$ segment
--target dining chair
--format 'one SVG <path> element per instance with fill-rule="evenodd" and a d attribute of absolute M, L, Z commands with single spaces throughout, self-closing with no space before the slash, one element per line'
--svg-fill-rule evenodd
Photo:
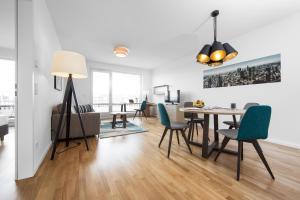
<path fill-rule="evenodd" d="M 141 107 L 138 109 L 133 109 L 136 111 L 134 116 L 133 119 L 134 120 L 137 114 L 138 113 L 139 113 L 139 117 L 140 117 L 144 116 L 147 120 L 147 117 L 145 113 L 146 108 L 147 104 L 146 100 L 145 102 L 144 100 L 141 104 Z"/>
<path fill-rule="evenodd" d="M 224 139 L 223 139 L 221 147 L 215 158 L 215 162 L 217 160 L 220 154 L 224 149 L 230 140 L 237 140 L 238 144 L 237 161 L 237 175 L 236 179 L 239 180 L 240 178 L 240 161 L 243 160 L 243 149 L 242 151 L 243 142 L 252 143 L 254 147 L 260 158 L 264 164 L 272 178 L 272 179 L 276 179 L 275 178 L 265 158 L 262 150 L 258 142 L 258 139 L 266 139 L 268 136 L 268 131 L 271 115 L 271 106 L 260 105 L 262 106 L 253 106 L 248 109 L 244 115 L 238 129 L 221 129 L 216 131 L 224 136 Z"/>
<path fill-rule="evenodd" d="M 236 121 L 236 123 L 233 121 L 224 121 L 223 123 L 229 126 L 229 129 L 235 128 L 236 129 L 239 127 L 240 123 L 241 119 L 242 121 L 243 115 L 242 116 L 241 114 L 240 119 L 239 121 Z M 249 110 L 248 109 L 253 106 L 257 106 L 260 104 L 256 103 L 249 103 L 245 104 L 245 105 L 243 109 L 245 110 Z M 234 118 L 236 117 L 234 116 L 233 116 Z"/>
<path fill-rule="evenodd" d="M 168 154 L 167 156 L 169 159 L 171 147 L 172 141 L 173 131 L 175 131 L 177 136 L 177 141 L 179 145 L 179 132 L 180 132 L 188 148 L 190 153 L 192 154 L 192 150 L 191 149 L 184 131 L 187 126 L 187 124 L 185 123 L 175 122 L 171 122 L 168 114 L 164 105 L 160 103 L 159 102 L 158 106 L 160 117 L 161 124 L 165 126 L 165 128 L 162 136 L 158 146 L 160 148 L 162 142 L 168 131 L 169 129 L 170 131 L 170 137 L 169 139 Z"/>
<path fill-rule="evenodd" d="M 200 124 L 203 129 L 204 123 L 204 118 L 199 118 L 197 114 L 193 113 L 184 112 L 184 117 L 186 121 L 187 119 L 187 124 L 189 128 L 190 126 L 192 130 L 191 134 L 191 138 L 189 138 L 189 140 L 193 140 L 195 130 L 196 128 L 197 135 L 198 137 L 198 124 Z M 193 102 L 184 102 L 184 107 L 193 107 Z"/>

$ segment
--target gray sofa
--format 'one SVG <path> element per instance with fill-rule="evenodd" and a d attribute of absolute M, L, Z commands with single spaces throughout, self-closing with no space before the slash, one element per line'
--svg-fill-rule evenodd
<path fill-rule="evenodd" d="M 85 131 L 86 132 L 86 136 L 91 136 L 98 135 L 100 132 L 100 113 L 94 112 L 87 112 L 85 113 L 81 113 L 81 115 Z M 82 133 L 80 125 L 79 119 L 76 113 L 73 111 L 71 115 L 70 136 L 70 138 L 82 138 Z M 53 107 L 52 111 L 51 124 L 51 139 L 53 140 L 56 132 L 59 120 L 60 114 L 61 104 L 58 105 Z M 66 114 L 64 114 L 63 122 L 62 127 L 63 127 L 58 139 L 65 139 L 66 137 L 66 126 L 65 124 Z"/>

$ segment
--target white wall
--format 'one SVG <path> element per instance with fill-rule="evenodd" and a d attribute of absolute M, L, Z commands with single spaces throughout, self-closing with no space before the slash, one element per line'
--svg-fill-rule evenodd
<path fill-rule="evenodd" d="M 17 145 L 16 154 L 16 166 L 17 174 L 16 178 L 21 179 L 29 177 L 33 175 L 33 84 L 32 80 L 33 74 L 34 59 L 33 50 L 33 39 L 32 6 L 32 2 L 23 0 L 18 0 L 18 10 L 17 27 L 18 25 L 17 34 L 17 67 L 18 65 L 17 72 L 18 93 L 17 100 L 17 132 L 16 147 Z"/>
<path fill-rule="evenodd" d="M 183 94 L 183 101 L 188 100 L 203 99 L 208 105 L 229 106 L 231 102 L 236 102 L 239 108 L 248 102 L 257 102 L 261 104 L 267 104 L 271 106 L 273 110 L 269 134 L 269 141 L 300 148 L 300 136 L 297 125 L 300 119 L 298 112 L 300 97 L 300 90 L 299 77 L 300 71 L 298 55 L 298 44 L 300 44 L 300 28 L 298 25 L 300 21 L 300 13 L 297 13 L 281 20 L 255 30 L 244 35 L 242 35 L 229 41 L 239 52 L 239 56 L 228 64 L 240 62 L 271 55 L 281 53 L 281 67 L 282 79 L 281 83 L 277 83 L 231 87 L 225 88 L 203 89 L 203 72 L 201 66 L 195 62 L 195 55 L 189 56 L 161 68 L 154 70 L 153 75 L 153 85 L 168 84 L 177 89 L 181 89 Z"/>
<path fill-rule="evenodd" d="M 53 77 L 50 73 L 53 55 L 56 50 L 60 50 L 61 46 L 58 37 L 45 1 L 46 0 L 33 0 L 34 24 L 34 48 L 35 58 L 34 81 L 35 86 L 34 107 L 34 170 L 37 170 L 47 152 L 51 144 L 51 117 L 52 107 L 62 101 L 63 92 L 61 91 L 54 90 L 54 82 Z"/>
<path fill-rule="evenodd" d="M 151 90 L 152 78 L 152 74 L 151 70 L 144 69 L 126 66 L 117 65 L 105 63 L 96 62 L 92 61 L 88 61 L 87 64 L 89 76 L 88 79 L 74 79 L 74 82 L 76 93 L 78 100 L 79 104 L 87 104 L 92 103 L 91 95 L 91 72 L 93 69 L 96 70 L 109 70 L 119 72 L 132 73 L 141 74 L 142 76 L 142 90 Z"/>
<path fill-rule="evenodd" d="M 58 92 L 53 89 L 53 78 L 50 74 L 53 52 L 61 48 L 54 27 L 44 0 L 34 0 L 32 1 L 18 0 L 18 21 L 17 28 L 18 33 L 17 42 L 17 80 L 18 86 L 17 109 L 17 174 L 17 179 L 23 179 L 33 176 L 41 163 L 49 148 L 51 143 L 50 137 L 51 133 L 50 123 L 51 121 L 51 107 L 62 100 L 62 92 Z"/>
<path fill-rule="evenodd" d="M 7 48 L 3 47 L 0 46 L 0 59 L 5 59 L 14 60 L 15 58 L 15 53 L 14 49 Z"/>

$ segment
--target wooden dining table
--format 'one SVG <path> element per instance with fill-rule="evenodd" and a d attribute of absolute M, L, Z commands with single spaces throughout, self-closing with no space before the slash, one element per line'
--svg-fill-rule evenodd
<path fill-rule="evenodd" d="M 236 119 L 236 115 L 243 115 L 246 111 L 242 109 L 218 108 L 220 107 L 208 108 L 186 107 L 182 108 L 180 108 L 179 111 L 189 113 L 199 114 L 203 114 L 204 116 L 203 136 L 202 143 L 198 142 L 195 142 L 191 140 L 192 128 L 192 124 L 194 123 L 190 123 L 188 138 L 190 144 L 202 147 L 202 157 L 207 158 L 209 157 L 214 150 L 219 150 L 219 135 L 217 131 L 219 128 L 218 121 L 218 116 L 221 115 L 232 115 L 234 123 L 236 124 L 237 123 Z M 209 131 L 210 115 L 213 115 L 214 123 L 214 139 L 213 141 L 209 141 Z M 225 153 L 235 154 L 237 153 L 229 150 L 224 150 Z M 193 119 L 194 115 L 192 115 L 191 122 Z"/>

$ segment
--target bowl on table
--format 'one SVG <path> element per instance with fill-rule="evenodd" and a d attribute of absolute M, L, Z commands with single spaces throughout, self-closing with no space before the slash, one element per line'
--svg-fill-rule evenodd
<path fill-rule="evenodd" d="M 200 100 L 196 100 L 198 101 L 193 102 L 193 106 L 199 108 L 203 108 L 205 105 L 204 101 Z"/>

